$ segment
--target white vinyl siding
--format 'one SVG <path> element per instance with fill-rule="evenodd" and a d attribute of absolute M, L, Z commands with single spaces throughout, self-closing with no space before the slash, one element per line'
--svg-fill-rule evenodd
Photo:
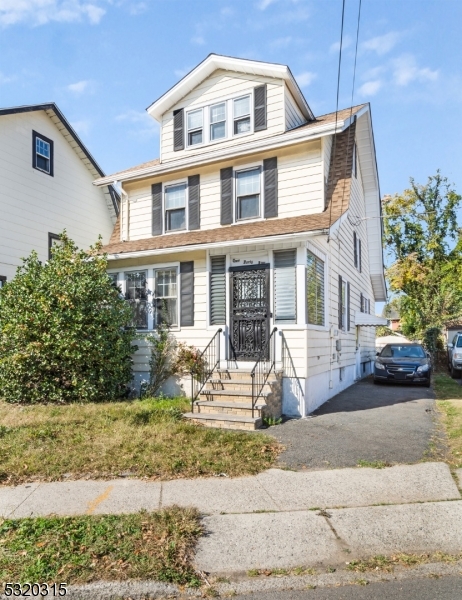
<path fill-rule="evenodd" d="M 296 249 L 277 251 L 274 254 L 274 319 L 276 324 L 292 324 L 296 323 L 297 308 L 296 303 Z"/>
<path fill-rule="evenodd" d="M 306 119 L 305 118 L 298 107 L 290 91 L 286 87 L 285 92 L 285 108 L 286 130 L 292 129 L 306 123 Z"/>

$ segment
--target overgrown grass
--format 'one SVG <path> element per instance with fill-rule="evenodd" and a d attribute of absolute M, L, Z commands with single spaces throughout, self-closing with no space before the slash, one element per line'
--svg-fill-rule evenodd
<path fill-rule="evenodd" d="M 27 481 L 85 477 L 100 478 L 116 477 L 121 474 L 159 479 L 168 479 L 207 476 L 223 473 L 234 476 L 258 473 L 272 465 L 282 447 L 270 436 L 206 428 L 184 421 L 180 415 L 190 407 L 184 398 L 174 399 L 146 399 L 141 401 L 89 404 L 17 406 L 0 401 L 0 481 L 4 484 L 16 484 Z"/>
<path fill-rule="evenodd" d="M 452 466 L 456 468 L 462 468 L 462 386 L 455 380 L 443 373 L 438 373 L 434 379 L 434 388 L 437 400 L 437 405 L 441 415 L 442 422 L 445 428 L 450 452 L 448 458 Z"/>
<path fill-rule="evenodd" d="M 347 569 L 357 572 L 378 571 L 392 572 L 396 566 L 410 567 L 425 563 L 436 562 L 445 562 L 450 563 L 462 560 L 462 554 L 453 555 L 437 552 L 439 553 L 417 554 L 407 554 L 401 553 L 391 556 L 386 556 L 380 555 L 364 560 L 353 560 L 347 564 Z"/>
<path fill-rule="evenodd" d="M 85 583 L 98 580 L 150 579 L 193 586 L 199 585 L 200 581 L 191 564 L 191 560 L 196 543 L 202 531 L 196 510 L 174 507 L 153 513 L 142 512 L 131 515 L 114 515 L 49 518 L 32 518 L 0 521 L 0 582 L 48 582 Z"/>

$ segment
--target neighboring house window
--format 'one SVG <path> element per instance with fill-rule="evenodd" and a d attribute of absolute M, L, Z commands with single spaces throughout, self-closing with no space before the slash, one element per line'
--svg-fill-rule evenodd
<path fill-rule="evenodd" d="M 349 283 L 344 280 L 340 275 L 339 278 L 339 287 L 338 291 L 339 311 L 339 329 L 346 331 L 350 331 L 350 287 Z"/>
<path fill-rule="evenodd" d="M 6 276 L 0 276 L 0 288 L 2 288 L 6 282 L 7 279 Z"/>
<path fill-rule="evenodd" d="M 178 288 L 177 283 L 178 277 L 177 272 L 177 268 L 155 269 L 155 283 L 154 306 L 154 328 L 163 322 L 171 326 L 178 326 Z"/>
<path fill-rule="evenodd" d="M 133 308 L 133 315 L 132 326 L 138 329 L 148 329 L 147 287 L 146 271 L 133 271 L 125 273 L 126 289 L 125 294 L 125 298 Z"/>
<path fill-rule="evenodd" d="M 225 103 L 221 103 L 210 107 L 210 140 L 214 140 L 221 139 L 226 137 L 226 107 Z"/>
<path fill-rule="evenodd" d="M 233 111 L 234 123 L 233 127 L 234 135 L 236 135 L 249 132 L 251 128 L 250 117 L 250 95 L 233 100 Z"/>
<path fill-rule="evenodd" d="M 213 325 L 225 324 L 226 320 L 226 256 L 212 256 L 211 259 L 210 284 L 210 324 Z"/>
<path fill-rule="evenodd" d="M 364 313 L 370 314 L 370 299 L 367 299 L 361 292 L 360 299 L 360 311 Z"/>
<path fill-rule="evenodd" d="M 191 146 L 203 143 L 203 109 L 199 109 L 194 111 L 188 112 L 187 116 L 188 138 L 188 146 Z"/>
<path fill-rule="evenodd" d="M 111 282 L 111 284 L 114 288 L 118 288 L 119 287 L 118 280 L 118 273 L 108 273 L 108 276 Z"/>
<path fill-rule="evenodd" d="M 241 220 L 253 218 L 260 216 L 260 191 L 261 169 L 259 167 L 243 171 L 236 171 L 236 208 L 237 220 Z"/>
<path fill-rule="evenodd" d="M 33 168 L 43 172 L 51 176 L 54 174 L 53 155 L 53 141 L 46 137 L 34 131 L 33 132 Z"/>
<path fill-rule="evenodd" d="M 292 324 L 296 323 L 296 249 L 285 250 L 274 252 L 274 304 L 275 322 L 278 323 Z"/>
<path fill-rule="evenodd" d="M 324 262 L 309 250 L 307 250 L 307 269 L 306 273 L 307 279 L 307 316 L 309 324 L 325 326 L 325 309 Z"/>
<path fill-rule="evenodd" d="M 184 230 L 186 227 L 186 195 L 187 183 L 169 186 L 165 188 L 165 232 Z"/>
<path fill-rule="evenodd" d="M 62 246 L 62 240 L 61 240 L 59 235 L 52 233 L 48 233 L 48 258 L 51 259 L 52 257 L 52 248 L 56 246 Z"/>

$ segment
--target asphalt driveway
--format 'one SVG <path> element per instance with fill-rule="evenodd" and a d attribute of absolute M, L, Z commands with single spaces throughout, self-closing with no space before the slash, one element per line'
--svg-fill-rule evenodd
<path fill-rule="evenodd" d="M 431 388 L 399 385 L 374 385 L 370 377 L 355 384 L 326 403 L 306 419 L 289 420 L 282 424 L 268 429 L 266 433 L 273 436 L 287 447 L 279 459 L 280 464 L 295 469 L 311 468 L 316 469 L 355 467 L 359 461 L 394 463 L 412 463 L 420 461 L 429 449 L 430 442 L 435 430 L 434 395 Z"/>

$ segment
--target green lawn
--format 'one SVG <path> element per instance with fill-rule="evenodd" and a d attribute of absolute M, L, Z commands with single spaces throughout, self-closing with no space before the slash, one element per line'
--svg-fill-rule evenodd
<path fill-rule="evenodd" d="M 258 473 L 272 465 L 282 448 L 274 439 L 265 435 L 205 428 L 183 420 L 180 414 L 190 408 L 187 399 L 146 399 L 141 401 L 85 404 L 21 406 L 0 402 L 0 482 L 11 485 L 34 480 L 54 480 L 83 477 L 102 478 L 117 477 L 121 473 L 135 476 L 162 479 L 208 476 L 220 473 L 234 476 Z"/>
<path fill-rule="evenodd" d="M 436 373 L 434 379 L 434 388 L 437 400 L 437 405 L 440 411 L 443 424 L 446 431 L 450 453 L 449 459 L 451 464 L 454 468 L 462 468 L 462 387 L 457 380 L 452 379 L 450 376 L 444 373 Z"/>
<path fill-rule="evenodd" d="M 202 531 L 196 510 L 174 507 L 153 513 L 143 512 L 131 515 L 118 515 L 36 518 L 0 521 L 0 591 L 5 582 L 29 582 L 54 583 L 65 582 L 69 584 L 84 583 L 99 580 L 149 579 L 180 584 L 199 585 L 200 581 L 191 564 L 195 545 Z"/>

